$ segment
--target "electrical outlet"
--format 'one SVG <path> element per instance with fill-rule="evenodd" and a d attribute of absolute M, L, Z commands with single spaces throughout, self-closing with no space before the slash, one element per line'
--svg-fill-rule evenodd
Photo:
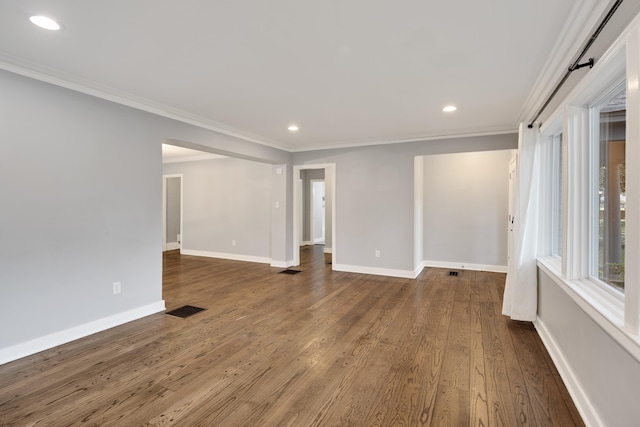
<path fill-rule="evenodd" d="M 381 255 L 380 250 L 376 250 L 375 253 L 375 257 L 379 258 Z"/>
<path fill-rule="evenodd" d="M 231 244 L 233 245 L 231 246 L 236 246 L 236 240 L 232 240 Z"/>
<path fill-rule="evenodd" d="M 121 282 L 114 282 L 113 285 L 113 295 L 121 293 Z"/>

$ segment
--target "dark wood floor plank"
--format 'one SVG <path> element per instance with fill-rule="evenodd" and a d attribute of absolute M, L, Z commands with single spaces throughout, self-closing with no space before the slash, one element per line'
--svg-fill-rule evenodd
<path fill-rule="evenodd" d="M 487 372 L 485 368 L 485 354 L 482 325 L 480 298 L 482 291 L 481 287 L 483 284 L 478 275 L 474 275 L 471 281 L 470 308 L 471 321 L 470 326 L 470 387 L 469 392 L 470 414 L 470 426 L 489 426 L 489 406 L 487 394 Z"/>
<path fill-rule="evenodd" d="M 446 270 L 427 268 L 414 280 L 330 271 L 331 254 L 323 254 L 321 245 L 302 249 L 299 275 L 284 275 L 267 265 L 180 255 L 177 250 L 163 254 L 163 296 L 169 310 L 187 304 L 207 309 L 186 319 L 156 314 L 14 362 L 0 366 L 0 426 L 62 426 L 89 425 L 112 426 L 220 425 L 225 426 L 349 426 L 429 425 L 433 426 L 554 425 L 582 425 L 577 412 L 533 327 L 514 323 L 499 314 L 504 281 L 503 274 L 465 271 L 457 277 L 449 277 Z"/>
<path fill-rule="evenodd" d="M 558 382 L 559 378 L 554 377 L 554 367 L 548 365 L 548 361 L 538 344 L 539 337 L 531 332 L 533 326 L 527 322 L 511 322 L 509 326 L 512 333 L 516 354 L 522 368 L 527 388 L 527 395 L 529 396 L 534 415 L 539 426 L 554 426 L 558 425 L 567 426 L 583 426 L 582 420 L 577 421 L 574 416 L 577 411 L 573 402 L 567 402 L 563 394 L 564 384 Z"/>
<path fill-rule="evenodd" d="M 483 345 L 485 352 L 485 358 L 484 362 L 486 375 L 487 396 L 489 412 L 489 425 L 504 426 L 515 426 L 522 425 L 524 421 L 521 416 L 519 408 L 519 394 L 520 384 L 510 384 L 508 361 L 504 351 L 508 351 L 501 332 L 500 323 L 503 317 L 496 314 L 499 307 L 491 288 L 492 281 L 487 277 L 481 282 L 480 299 L 480 308 L 481 324 L 483 335 Z"/>
<path fill-rule="evenodd" d="M 471 275 L 464 274 L 459 276 L 453 285 L 456 290 L 443 359 L 444 359 L 438 385 L 432 425 L 468 425 L 470 418 L 469 398 L 470 382 L 470 323 Z M 462 406 L 461 402 L 466 402 Z"/>

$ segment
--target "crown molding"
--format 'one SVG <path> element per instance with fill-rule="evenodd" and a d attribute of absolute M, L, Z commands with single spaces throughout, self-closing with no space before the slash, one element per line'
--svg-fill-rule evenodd
<path fill-rule="evenodd" d="M 293 145 L 276 142 L 251 133 L 236 129 L 200 116 L 118 90 L 54 69 L 45 67 L 4 54 L 0 54 L 0 69 L 47 83 L 143 111 L 246 141 L 270 147 L 290 153 L 312 151 L 405 143 L 448 139 L 517 133 L 517 124 L 509 129 L 501 128 L 480 130 L 476 132 L 427 135 L 403 138 L 349 140 L 340 142 L 297 147 Z"/>
<path fill-rule="evenodd" d="M 292 153 L 301 152 L 327 150 L 346 148 L 355 148 L 359 147 L 398 144 L 416 142 L 422 142 L 440 140 L 487 136 L 509 134 L 517 134 L 517 127 L 506 129 L 491 129 L 483 131 L 463 133 L 442 134 L 408 138 L 400 139 L 383 139 L 373 140 L 347 141 L 331 144 L 299 147 L 290 149 Z"/>
<path fill-rule="evenodd" d="M 286 151 L 290 150 L 290 146 L 267 139 L 211 120 L 200 116 L 118 90 L 52 68 L 44 67 L 4 54 L 0 54 L 0 69 L 92 96 L 160 116 L 209 130 L 246 141 L 263 145 Z"/>
<path fill-rule="evenodd" d="M 567 70 L 572 61 L 576 56 L 579 50 L 588 38 L 602 16 L 610 5 L 610 0 L 582 0 L 575 3 L 569 15 L 569 19 L 564 25 L 556 42 L 543 66 L 526 100 L 514 126 L 529 120 L 535 115 L 562 76 Z"/>

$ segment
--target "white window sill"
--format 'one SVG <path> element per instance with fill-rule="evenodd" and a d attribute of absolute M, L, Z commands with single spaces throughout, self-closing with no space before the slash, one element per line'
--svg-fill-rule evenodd
<path fill-rule="evenodd" d="M 537 260 L 538 267 L 543 271 L 595 322 L 609 335 L 638 361 L 640 361 L 640 336 L 630 333 L 625 326 L 624 317 L 624 301 L 613 293 L 607 291 L 589 280 L 567 280 L 561 277 L 561 266 L 560 259 L 556 257 L 544 257 Z"/>

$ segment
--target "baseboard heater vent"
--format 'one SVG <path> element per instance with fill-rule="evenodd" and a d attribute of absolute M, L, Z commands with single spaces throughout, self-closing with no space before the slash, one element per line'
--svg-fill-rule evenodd
<path fill-rule="evenodd" d="M 451 276 L 458 276 L 458 273 L 460 272 L 454 271 L 449 271 L 448 275 Z"/>
<path fill-rule="evenodd" d="M 299 273 L 302 271 L 290 269 L 287 269 L 282 271 L 278 274 L 283 274 L 294 275 Z"/>
<path fill-rule="evenodd" d="M 186 318 L 206 309 L 189 305 L 184 306 L 165 313 L 169 315 L 182 318 Z"/>

